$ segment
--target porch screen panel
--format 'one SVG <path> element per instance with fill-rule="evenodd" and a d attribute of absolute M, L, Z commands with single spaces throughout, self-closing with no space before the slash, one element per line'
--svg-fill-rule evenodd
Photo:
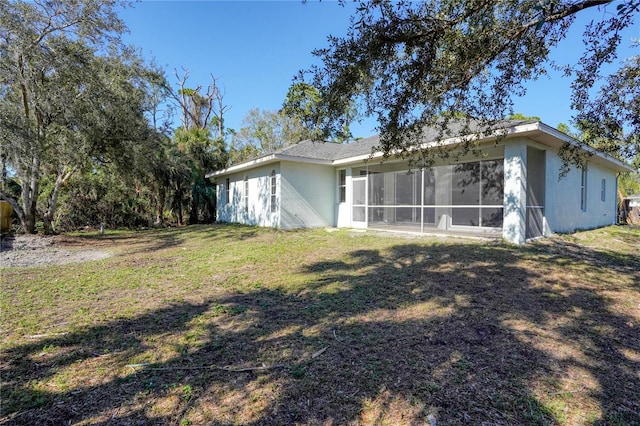
<path fill-rule="evenodd" d="M 480 218 L 480 209 L 475 207 L 479 205 L 480 201 L 480 163 L 476 162 L 455 165 L 453 170 L 452 183 L 452 206 L 451 220 L 453 225 L 468 226 L 479 226 Z"/>
<path fill-rule="evenodd" d="M 525 238 L 528 239 L 542 236 L 544 233 L 544 209 L 541 207 L 528 207 L 526 210 L 527 214 L 526 221 L 526 227 Z"/>
<path fill-rule="evenodd" d="M 503 160 L 492 160 L 486 161 L 454 165 L 452 180 L 452 225 L 465 226 L 501 228 L 503 224 L 504 170 Z"/>
<path fill-rule="evenodd" d="M 502 206 L 504 201 L 504 159 L 497 160 L 485 161 L 481 162 L 481 226 L 486 227 L 502 227 L 503 223 L 504 210 Z"/>
<path fill-rule="evenodd" d="M 424 208 L 424 215 L 423 219 L 425 224 L 435 224 L 435 216 L 436 208 L 435 210 L 436 200 L 436 185 L 435 174 L 434 170 L 432 168 L 424 170 L 424 183 L 423 194 L 424 198 L 423 202 Z"/>
<path fill-rule="evenodd" d="M 542 236 L 544 232 L 545 176 L 545 170 L 546 156 L 545 151 L 533 147 L 527 146 L 527 176 L 526 227 L 525 238 L 528 239 Z"/>
<path fill-rule="evenodd" d="M 365 210 L 366 196 L 366 179 L 353 179 L 353 196 L 352 200 L 353 204 L 353 208 L 352 217 L 353 221 L 364 222 L 366 218 Z"/>
<path fill-rule="evenodd" d="M 369 197 L 368 202 L 369 206 L 383 206 L 385 197 L 385 173 L 370 172 L 369 177 Z M 384 207 L 369 207 L 369 215 L 368 220 L 370 223 L 374 222 L 383 222 L 385 219 Z"/>
<path fill-rule="evenodd" d="M 419 200 L 417 200 L 417 196 L 419 193 L 416 183 L 419 182 L 420 175 L 414 172 L 406 172 L 397 172 L 395 176 L 396 180 L 395 193 L 395 203 L 398 207 L 396 209 L 396 222 L 409 223 L 419 222 L 420 218 L 419 209 L 406 206 L 412 206 L 419 205 Z"/>

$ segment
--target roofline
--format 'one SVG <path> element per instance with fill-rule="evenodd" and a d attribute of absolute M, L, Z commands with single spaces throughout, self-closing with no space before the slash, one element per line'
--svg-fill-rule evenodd
<path fill-rule="evenodd" d="M 307 157 L 293 156 L 284 154 L 274 153 L 251 160 L 228 167 L 228 168 L 206 174 L 204 178 L 212 178 L 240 172 L 255 168 L 261 166 L 283 161 L 288 161 L 302 163 L 306 163 L 332 166 L 334 163 L 330 160 L 316 159 Z"/>
<path fill-rule="evenodd" d="M 607 163 L 613 167 L 617 172 L 631 172 L 635 170 L 626 163 L 615 158 L 592 147 L 581 143 L 574 138 L 540 121 L 530 121 L 514 126 L 496 129 L 490 134 L 477 140 L 480 142 L 488 142 L 496 139 L 503 135 L 505 139 L 529 134 L 539 132 L 546 134 L 563 142 L 568 143 L 581 149 L 596 157 L 600 163 Z M 427 142 L 411 149 L 416 150 L 422 148 L 430 148 L 436 146 L 453 146 L 468 141 L 472 140 L 478 137 L 478 132 L 463 136 L 458 136 L 446 139 L 436 142 Z M 371 155 L 357 157 L 378 158 L 382 156 L 382 152 L 378 151 Z M 352 163 L 355 157 L 338 160 L 339 164 Z M 535 141 L 548 146 L 555 147 L 551 144 L 545 143 L 545 141 Z M 502 133 L 506 131 L 506 135 Z"/>
<path fill-rule="evenodd" d="M 574 138 L 542 122 L 538 121 L 533 123 L 524 124 L 520 126 L 515 126 L 515 128 L 522 127 L 516 134 L 521 135 L 534 132 L 536 130 L 577 147 L 587 152 L 595 157 L 601 163 L 608 163 L 614 167 L 618 172 L 630 172 L 635 170 L 623 161 L 619 160 L 612 156 L 598 150 L 597 149 L 579 142 Z M 546 145 L 550 145 L 543 142 L 542 143 Z"/>
<path fill-rule="evenodd" d="M 468 141 L 476 139 L 478 137 L 478 133 L 472 133 L 472 134 L 461 136 L 456 136 L 438 141 L 432 141 L 423 143 L 409 148 L 409 151 L 415 151 L 419 149 L 428 149 L 438 146 L 442 147 L 449 146 L 453 146 Z M 356 162 L 364 161 L 370 159 L 379 158 L 384 156 L 383 151 L 377 151 L 371 154 L 366 154 L 334 160 L 334 165 L 343 165 Z M 507 137 L 513 132 L 511 130 L 519 126 L 513 126 L 505 128 L 495 129 L 492 134 L 478 139 L 478 141 L 487 142 L 495 139 L 501 136 L 501 132 L 507 131 Z M 390 156 L 394 156 L 398 154 L 397 150 L 390 152 Z"/>
<path fill-rule="evenodd" d="M 594 148 L 580 143 L 575 139 L 556 129 L 540 121 L 532 121 L 509 127 L 497 129 L 487 136 L 480 138 L 478 133 L 462 136 L 458 136 L 435 142 L 427 142 L 412 148 L 412 150 L 422 149 L 437 146 L 452 146 L 478 138 L 478 141 L 487 142 L 502 136 L 506 139 L 518 136 L 525 136 L 529 134 L 540 134 L 547 135 L 561 142 L 568 143 L 581 149 L 596 157 L 597 162 L 605 163 L 613 167 L 617 172 L 629 172 L 634 170 L 631 166 L 617 159 Z M 259 166 L 281 161 L 289 161 L 324 165 L 339 166 L 362 162 L 384 156 L 380 150 L 372 153 L 359 155 L 332 160 L 317 159 L 306 157 L 292 156 L 276 153 L 268 155 L 232 166 L 222 170 L 206 174 L 206 178 L 217 177 L 247 170 Z M 552 147 L 559 147 L 560 143 L 554 144 L 549 141 L 533 139 L 539 143 Z M 397 155 L 398 151 L 390 152 L 391 156 Z"/>

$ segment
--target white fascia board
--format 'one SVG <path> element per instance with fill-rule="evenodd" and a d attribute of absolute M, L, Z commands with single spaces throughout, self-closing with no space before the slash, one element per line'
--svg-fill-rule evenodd
<path fill-rule="evenodd" d="M 577 147 L 592 155 L 592 159 L 596 162 L 607 166 L 614 169 L 619 172 L 624 172 L 633 171 L 633 168 L 624 162 L 617 159 L 590 146 L 583 144 L 571 137 L 556 129 L 541 122 L 534 123 L 515 127 L 516 133 L 521 134 L 537 131 L 552 137 L 554 139 L 548 140 L 544 139 L 536 141 L 556 148 L 560 147 L 563 143 L 567 143 Z"/>
<path fill-rule="evenodd" d="M 366 154 L 335 160 L 332 163 L 332 165 L 337 166 L 342 166 L 347 165 L 353 163 L 359 163 L 376 158 L 381 157 L 383 153 L 377 152 L 373 154 Z"/>
<path fill-rule="evenodd" d="M 269 164 L 273 162 L 277 161 L 275 154 L 271 154 L 263 157 L 256 158 L 256 159 L 233 165 L 225 169 L 213 172 L 208 173 L 204 176 L 207 178 L 217 177 L 234 173 L 236 173 L 251 169 L 260 166 Z"/>
<path fill-rule="evenodd" d="M 412 148 L 410 150 L 427 149 L 437 146 L 443 147 L 456 145 L 467 141 L 476 140 L 480 142 L 488 142 L 500 137 L 507 138 L 517 136 L 533 136 L 532 140 L 554 148 L 559 148 L 564 142 L 577 146 L 593 155 L 597 162 L 604 164 L 620 172 L 634 171 L 629 165 L 593 148 L 579 144 L 576 140 L 554 128 L 538 121 L 515 126 L 505 129 L 497 129 L 489 135 L 479 138 L 477 133 L 461 137 L 456 137 L 445 139 L 436 143 L 428 142 Z M 340 166 L 372 160 L 383 156 L 382 151 L 371 154 L 366 154 L 335 160 L 325 160 L 279 154 L 272 154 L 232 166 L 226 169 L 206 174 L 207 178 L 216 177 L 248 170 L 260 166 L 280 161 L 287 161 L 325 165 Z M 398 151 L 390 152 L 390 156 L 398 155 Z"/>
<path fill-rule="evenodd" d="M 292 156 L 288 155 L 277 155 L 277 158 L 281 161 L 289 161 L 293 162 L 306 163 L 322 165 L 329 165 L 329 166 L 333 165 L 333 161 L 324 159 L 317 159 L 305 157 Z"/>
<path fill-rule="evenodd" d="M 467 140 L 472 140 L 477 138 L 477 134 L 473 134 L 463 137 L 454 137 L 435 142 L 426 142 L 420 145 L 408 148 L 408 151 L 416 151 L 420 149 L 429 149 L 438 146 L 442 147 L 451 146 L 462 143 Z M 357 163 L 383 157 L 383 153 L 381 151 L 377 151 L 372 154 L 365 154 L 332 161 L 335 166 L 346 165 L 352 163 Z M 478 139 L 478 141 L 486 142 L 497 137 L 497 135 L 493 135 L 485 138 Z M 393 157 L 399 154 L 399 150 L 390 151 L 389 157 Z"/>
<path fill-rule="evenodd" d="M 326 160 L 277 154 L 272 154 L 265 156 L 231 166 L 225 169 L 205 174 L 206 178 L 218 177 L 230 174 L 237 173 L 255 168 L 277 162 L 284 161 L 289 161 L 301 163 L 309 163 L 325 165 L 332 165 L 331 160 Z"/>
<path fill-rule="evenodd" d="M 604 163 L 618 171 L 634 171 L 631 167 L 625 163 L 617 159 L 588 146 L 580 145 L 576 140 L 554 128 L 538 121 L 503 129 L 497 129 L 489 135 L 479 138 L 477 133 L 461 137 L 460 136 L 446 139 L 438 142 L 428 142 L 412 148 L 409 150 L 428 149 L 437 146 L 443 147 L 452 146 L 476 139 L 479 142 L 488 142 L 501 137 L 505 139 L 510 137 L 519 136 L 526 136 L 532 134 L 544 134 L 552 138 L 532 139 L 545 145 L 556 148 L 560 147 L 564 142 L 577 146 L 595 156 L 599 163 Z M 377 158 L 382 157 L 382 152 L 374 152 L 376 153 L 362 155 L 336 160 L 332 163 L 336 166 L 339 166 L 348 164 L 361 162 Z M 397 151 L 390 153 L 390 157 L 396 155 Z"/>

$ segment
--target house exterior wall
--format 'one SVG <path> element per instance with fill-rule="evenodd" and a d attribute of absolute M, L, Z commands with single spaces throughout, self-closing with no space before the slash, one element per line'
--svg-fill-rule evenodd
<path fill-rule="evenodd" d="M 561 179 L 560 174 L 562 161 L 555 152 L 547 151 L 545 211 L 546 220 L 549 232 L 571 232 L 582 229 L 588 229 L 611 225 L 616 223 L 617 202 L 616 197 L 617 173 L 589 161 L 587 167 L 586 209 L 581 209 L 582 170 L 574 167 Z M 605 179 L 605 201 L 601 200 L 602 180 Z"/>
<path fill-rule="evenodd" d="M 560 177 L 562 162 L 557 153 L 558 138 L 550 141 L 534 132 L 533 136 L 519 135 L 482 147 L 482 158 L 469 154 L 450 162 L 438 162 L 428 169 L 411 168 L 400 159 L 374 164 L 355 157 L 353 162 L 304 161 L 306 157 L 267 158 L 268 163 L 241 166 L 243 171 L 221 175 L 218 179 L 218 220 L 223 221 L 287 229 L 328 226 L 393 228 L 424 232 L 435 229 L 477 233 L 501 233 L 506 241 L 520 244 L 529 239 L 557 232 L 567 232 L 610 225 L 617 221 L 617 171 L 622 167 L 600 157 L 590 158 L 584 177 L 581 169 L 573 167 L 565 176 Z M 272 211 L 272 171 L 276 178 L 275 203 Z M 421 172 L 420 188 L 415 189 L 415 180 L 408 178 Z M 344 176 L 345 200 L 341 202 L 341 172 Z M 479 180 L 466 182 L 466 176 L 473 177 L 474 172 Z M 414 188 L 412 193 L 402 188 Z M 245 198 L 245 184 L 249 195 Z"/>
<path fill-rule="evenodd" d="M 283 229 L 288 229 L 329 226 L 336 226 L 335 209 L 337 185 L 336 169 L 332 166 L 319 165 L 307 163 L 299 163 L 285 161 L 281 163 L 281 183 L 280 187 L 281 201 L 280 216 L 281 220 L 279 226 Z"/>
<path fill-rule="evenodd" d="M 217 221 L 269 227 L 280 227 L 280 212 L 281 198 L 280 194 L 281 180 L 281 169 L 280 164 L 272 164 L 243 172 L 227 175 L 220 178 L 217 185 L 217 191 L 219 195 L 217 203 Z M 271 211 L 271 172 L 275 170 L 276 182 L 276 212 Z M 246 209 L 244 197 L 245 183 L 245 175 L 248 180 L 248 205 Z M 229 179 L 229 198 L 227 201 L 226 179 Z"/>

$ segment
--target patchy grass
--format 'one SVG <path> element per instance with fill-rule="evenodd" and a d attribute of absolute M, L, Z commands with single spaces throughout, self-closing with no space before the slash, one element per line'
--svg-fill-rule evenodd
<path fill-rule="evenodd" d="M 435 418 L 439 424 L 640 425 L 640 229 L 613 227 L 543 240 L 521 247 L 492 242 L 458 239 L 405 238 L 395 235 L 316 230 L 288 232 L 237 226 L 199 226 L 180 229 L 66 236 L 59 241 L 68 250 L 102 249 L 115 255 L 100 261 L 47 267 L 2 269 L 2 353 L 0 361 L 2 396 L 0 423 L 7 424 L 320 424 L 427 424 Z"/>

